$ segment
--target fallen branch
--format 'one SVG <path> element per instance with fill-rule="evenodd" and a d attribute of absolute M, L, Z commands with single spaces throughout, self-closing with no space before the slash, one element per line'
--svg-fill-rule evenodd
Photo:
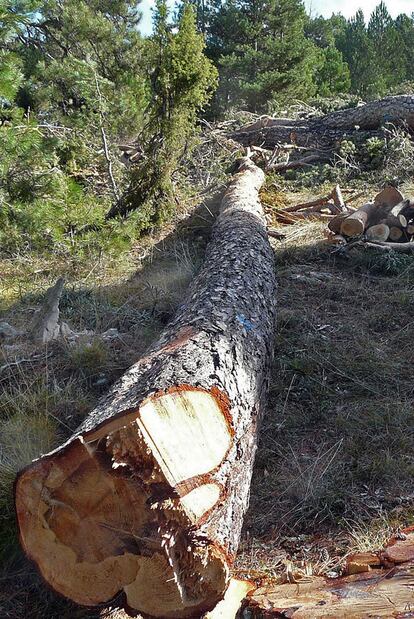
<path fill-rule="evenodd" d="M 304 209 L 315 207 L 319 207 L 325 205 L 329 202 L 330 197 L 329 195 L 324 197 L 319 198 L 295 205 L 284 208 L 282 211 L 291 213 Z"/>
<path fill-rule="evenodd" d="M 270 229 L 268 229 L 268 235 L 271 237 L 281 241 L 285 239 L 286 237 L 286 235 L 276 230 Z"/>
<path fill-rule="evenodd" d="M 334 203 L 337 208 L 339 212 L 347 212 L 348 210 L 343 198 L 341 190 L 339 185 L 337 184 L 333 190 L 331 195 Z"/>
<path fill-rule="evenodd" d="M 273 163 L 266 166 L 266 170 L 277 171 L 284 171 L 310 165 L 316 161 L 321 161 L 321 155 L 310 155 L 299 160 L 289 161 L 281 163 Z"/>
<path fill-rule="evenodd" d="M 388 242 L 372 241 L 370 242 L 365 242 L 364 245 L 368 247 L 379 249 L 383 251 L 394 251 L 404 253 L 414 253 L 414 242 L 405 242 L 401 243 L 395 242 Z"/>

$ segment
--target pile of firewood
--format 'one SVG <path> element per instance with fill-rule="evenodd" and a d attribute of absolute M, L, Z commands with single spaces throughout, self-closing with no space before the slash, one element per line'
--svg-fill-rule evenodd
<path fill-rule="evenodd" d="M 332 218 L 328 223 L 328 241 L 344 246 L 350 242 L 364 242 L 367 246 L 387 250 L 392 249 L 396 251 L 409 252 L 414 251 L 414 202 L 409 199 L 405 199 L 401 192 L 392 186 L 387 186 L 371 200 L 355 210 L 348 207 L 341 213 Z"/>
<path fill-rule="evenodd" d="M 351 196 L 345 201 L 338 184 L 329 195 L 308 202 L 295 205 L 277 211 L 276 220 L 283 224 L 293 224 L 308 219 L 316 219 L 327 221 L 327 239 L 330 243 L 342 246 L 360 244 L 385 250 L 391 249 L 402 252 L 409 252 L 414 251 L 414 200 L 405 199 L 401 192 L 393 186 L 387 186 L 371 200 L 366 202 L 360 208 L 355 208 L 349 204 L 361 197 L 361 193 Z"/>

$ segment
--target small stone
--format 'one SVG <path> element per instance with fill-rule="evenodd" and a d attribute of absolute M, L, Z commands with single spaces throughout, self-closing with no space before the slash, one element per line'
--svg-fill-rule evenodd
<path fill-rule="evenodd" d="M 104 339 L 113 339 L 119 337 L 119 333 L 118 329 L 115 328 L 111 328 L 109 329 L 103 333 L 102 333 L 101 337 Z"/>
<path fill-rule="evenodd" d="M 0 322 L 0 342 L 9 339 L 14 339 L 20 335 L 21 333 L 13 327 L 13 326 L 6 322 Z"/>

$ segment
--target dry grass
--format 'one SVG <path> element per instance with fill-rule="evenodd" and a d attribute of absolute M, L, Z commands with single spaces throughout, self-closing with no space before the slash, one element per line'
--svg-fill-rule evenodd
<path fill-rule="evenodd" d="M 373 550 L 381 547 L 392 530 L 414 523 L 414 397 L 412 389 L 412 372 L 414 356 L 410 334 L 414 301 L 414 263 L 413 259 L 359 251 L 347 256 L 333 250 L 323 243 L 323 225 L 316 222 L 286 227 L 287 240 L 275 244 L 279 278 L 279 320 L 276 343 L 276 352 L 268 411 L 263 425 L 253 481 L 251 506 L 245 527 L 248 537 L 238 564 L 246 570 L 259 568 L 283 578 L 287 563 L 280 562 L 275 570 L 273 553 L 259 550 L 271 544 L 299 565 L 307 560 L 313 573 L 340 572 L 345 554 L 352 550 Z M 330 547 L 326 560 L 321 562 L 320 547 Z"/>
<path fill-rule="evenodd" d="M 249 509 L 238 564 L 240 572 L 284 578 L 289 571 L 304 576 L 329 572 L 340 573 L 347 551 L 378 549 L 393 529 L 414 522 L 414 415 L 412 381 L 413 360 L 411 329 L 414 301 L 414 262 L 405 256 L 377 255 L 370 251 L 345 256 L 324 245 L 323 228 L 317 221 L 285 228 L 286 241 L 275 244 L 279 282 L 279 320 L 268 410 L 262 428 Z M 100 332 L 116 327 L 122 336 L 104 344 L 100 339 L 80 340 L 75 346 L 57 345 L 31 364 L 18 365 L 0 378 L 0 421 L 3 429 L 0 492 L 4 505 L 10 505 L 10 483 L 15 469 L 71 432 L 124 369 L 142 354 L 174 312 L 201 261 L 211 220 L 206 214 L 205 233 L 188 227 L 185 234 L 153 247 L 133 278 L 127 270 L 117 279 L 113 272 L 106 286 L 103 272 L 70 279 L 62 304 L 62 316 L 76 328 Z M 41 581 L 20 557 L 2 571 L 0 593 L 2 616 L 37 619 L 119 617 L 124 615 L 112 609 L 83 610 L 64 602 L 44 589 Z M 5 318 L 11 318 L 23 325 L 40 298 L 39 293 L 56 276 L 53 270 L 26 294 L 23 288 L 7 297 Z M 28 275 L 22 273 L 18 282 L 27 281 Z M 10 274 L 10 282 L 14 288 L 16 278 Z"/>

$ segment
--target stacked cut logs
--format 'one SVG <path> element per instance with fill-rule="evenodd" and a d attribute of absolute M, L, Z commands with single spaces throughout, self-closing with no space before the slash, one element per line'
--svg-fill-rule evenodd
<path fill-rule="evenodd" d="M 329 195 L 306 202 L 290 206 L 277 211 L 274 216 L 277 221 L 282 224 L 294 224 L 303 220 L 314 219 L 327 221 L 327 237 L 329 243 L 346 246 L 350 243 L 353 247 L 361 242 L 370 247 L 375 247 L 385 251 L 390 249 L 407 253 L 414 251 L 414 200 L 406 199 L 399 190 L 392 186 L 387 186 L 372 199 L 366 202 L 358 208 L 354 208 L 350 203 L 360 199 L 363 194 L 359 193 L 350 197 L 345 201 L 338 184 Z M 283 240 L 284 235 L 271 229 L 269 235 Z"/>
<path fill-rule="evenodd" d="M 328 223 L 328 238 L 331 242 L 345 245 L 356 240 L 362 241 L 367 245 L 387 250 L 392 249 L 404 252 L 410 252 L 414 250 L 414 202 L 409 199 L 405 199 L 399 190 L 391 186 L 387 186 L 371 201 L 366 202 L 356 210 L 345 208 L 343 212 L 332 218 Z"/>

